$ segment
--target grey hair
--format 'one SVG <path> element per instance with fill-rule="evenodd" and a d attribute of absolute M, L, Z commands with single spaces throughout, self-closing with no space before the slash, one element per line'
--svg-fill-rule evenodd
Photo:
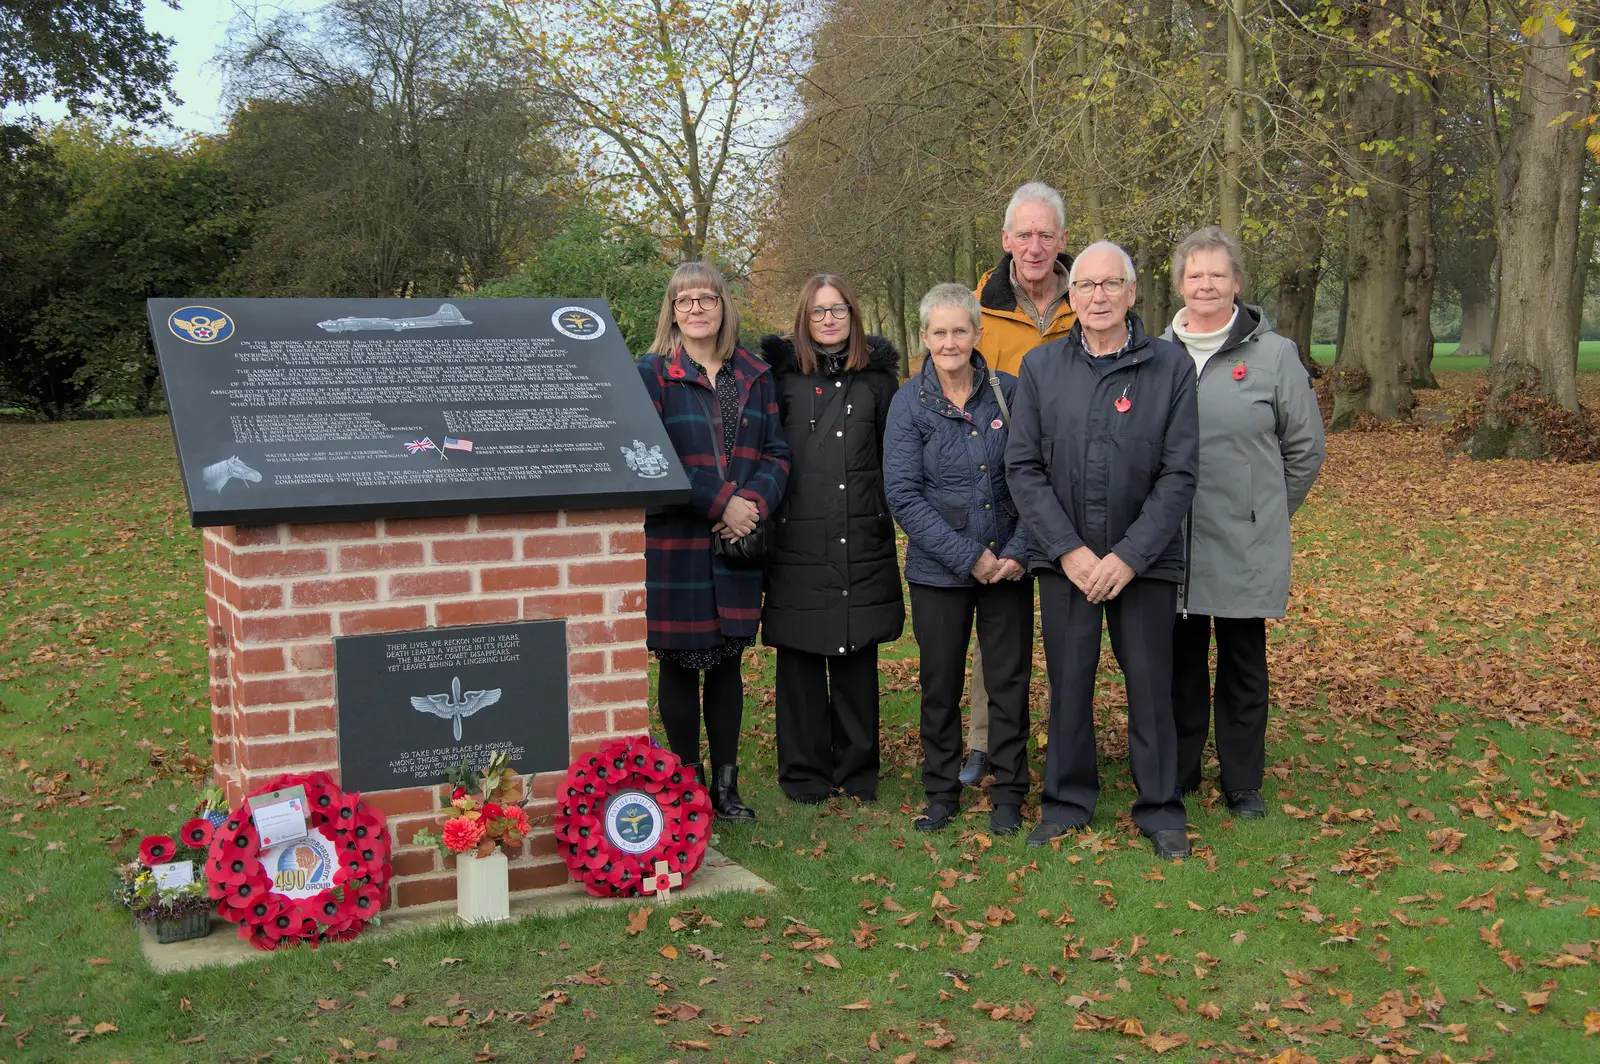
<path fill-rule="evenodd" d="M 1086 247 L 1076 256 L 1068 273 L 1068 283 L 1072 284 L 1076 279 L 1077 266 L 1084 256 L 1094 251 L 1109 250 L 1115 251 L 1121 260 L 1125 271 L 1127 280 L 1131 283 L 1137 281 L 1137 273 L 1133 262 L 1127 251 L 1119 245 L 1109 240 L 1101 240 L 1090 244 Z"/>
<path fill-rule="evenodd" d="M 1012 232 L 1014 212 L 1021 206 L 1031 203 L 1042 203 L 1052 208 L 1058 220 L 1057 232 L 1065 229 L 1065 206 L 1063 198 L 1057 190 L 1042 181 L 1030 181 L 1019 187 L 1013 194 L 1009 201 L 1004 214 L 1003 227 L 1007 233 Z"/>
<path fill-rule="evenodd" d="M 1197 251 L 1225 250 L 1236 278 L 1242 281 L 1244 274 L 1241 244 L 1235 236 L 1218 226 L 1207 226 L 1193 232 L 1177 245 L 1173 251 L 1171 279 L 1175 289 L 1184 273 L 1188 258 Z"/>
<path fill-rule="evenodd" d="M 947 282 L 935 285 L 923 297 L 919 306 L 919 323 L 922 330 L 928 329 L 932 311 L 943 308 L 957 309 L 968 313 L 975 333 L 981 326 L 981 307 L 974 293 L 961 284 Z"/>

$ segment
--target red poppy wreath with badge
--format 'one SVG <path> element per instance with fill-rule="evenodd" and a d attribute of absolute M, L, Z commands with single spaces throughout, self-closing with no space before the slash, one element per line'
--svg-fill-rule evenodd
<path fill-rule="evenodd" d="M 711 834 L 712 812 L 708 791 L 679 759 L 644 736 L 617 741 L 573 761 L 561 790 L 554 825 L 558 846 L 572 874 L 591 895 L 603 897 L 638 895 L 645 880 L 663 871 L 681 874 L 681 886 L 687 886 L 701 863 Z"/>
<path fill-rule="evenodd" d="M 345 941 L 356 937 L 380 912 L 390 876 L 390 838 L 384 813 L 361 802 L 359 793 L 344 793 L 326 772 L 281 776 L 255 791 L 212 832 L 206 869 L 210 892 L 222 918 L 238 925 L 238 935 L 260 949 L 273 950 L 283 943 Z M 262 850 L 249 799 L 298 786 L 305 788 L 306 836 Z"/>

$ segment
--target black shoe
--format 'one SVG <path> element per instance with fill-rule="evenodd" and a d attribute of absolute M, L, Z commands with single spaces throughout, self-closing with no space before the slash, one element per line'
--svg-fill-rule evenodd
<path fill-rule="evenodd" d="M 925 810 L 914 822 L 914 827 L 918 832 L 929 833 L 938 832 L 946 829 L 959 811 L 959 806 L 953 803 L 934 801 L 929 803 Z"/>
<path fill-rule="evenodd" d="M 827 801 L 829 796 L 826 794 L 795 794 L 789 793 L 787 795 L 791 801 L 797 804 L 810 806 L 823 804 Z"/>
<path fill-rule="evenodd" d="M 1020 830 L 1022 823 L 1020 806 L 1016 804 L 1000 804 L 995 806 L 991 812 L 990 823 L 991 830 L 997 835 L 1006 836 L 1015 834 Z"/>
<path fill-rule="evenodd" d="M 974 787 L 984 778 L 988 770 L 988 757 L 986 751 L 973 749 L 970 753 L 958 777 L 959 783 L 964 787 Z"/>
<path fill-rule="evenodd" d="M 744 804 L 737 790 L 737 767 L 734 763 L 715 767 L 710 793 L 712 806 L 717 818 L 732 822 L 753 822 L 756 818 L 756 813 Z"/>
<path fill-rule="evenodd" d="M 1027 845 L 1031 847 L 1042 847 L 1049 844 L 1052 840 L 1064 837 L 1072 832 L 1087 826 L 1086 823 L 1065 823 L 1046 820 L 1042 820 L 1027 836 Z"/>
<path fill-rule="evenodd" d="M 1186 832 L 1182 829 L 1165 829 L 1146 834 L 1151 840 L 1156 857 L 1163 860 L 1176 860 L 1191 857 L 1191 848 Z"/>
<path fill-rule="evenodd" d="M 1245 819 L 1263 819 L 1267 814 L 1267 809 L 1260 790 L 1252 790 L 1227 791 L 1226 798 L 1229 809 L 1236 815 Z"/>

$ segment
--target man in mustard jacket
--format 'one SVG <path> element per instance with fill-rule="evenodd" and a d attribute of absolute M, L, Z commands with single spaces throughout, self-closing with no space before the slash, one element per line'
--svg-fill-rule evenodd
<path fill-rule="evenodd" d="M 991 367 L 1006 373 L 1018 375 L 1023 356 L 1033 348 L 1066 335 L 1077 319 L 1067 300 L 1067 277 L 1073 258 L 1065 252 L 1065 205 L 1059 192 L 1043 182 L 1028 182 L 1015 191 L 1005 210 L 1002 233 L 1003 256 L 997 266 L 983 275 L 976 290 L 982 314 L 981 352 Z M 959 777 L 963 786 L 975 786 L 987 772 L 989 710 L 980 654 L 974 642 L 968 739 L 969 755 Z"/>

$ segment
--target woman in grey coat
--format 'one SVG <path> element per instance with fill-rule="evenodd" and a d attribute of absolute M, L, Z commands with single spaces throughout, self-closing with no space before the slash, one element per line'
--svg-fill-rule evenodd
<path fill-rule="evenodd" d="M 1216 226 L 1191 233 L 1174 251 L 1172 278 L 1185 303 L 1164 338 L 1183 344 L 1196 363 L 1200 430 L 1198 486 L 1185 529 L 1187 576 L 1180 589 L 1174 635 L 1173 700 L 1178 736 L 1178 781 L 1184 793 L 1200 789 L 1202 758 L 1213 709 L 1222 788 L 1231 811 L 1246 819 L 1266 816 L 1262 794 L 1268 701 L 1265 618 L 1285 616 L 1291 563 L 1290 517 L 1306 498 L 1325 457 L 1324 431 L 1315 395 L 1294 343 L 1273 331 L 1259 308 L 1238 301 L 1244 277 L 1239 241 Z M 1218 654 L 1214 702 L 1208 660 L 1213 625 Z"/>

